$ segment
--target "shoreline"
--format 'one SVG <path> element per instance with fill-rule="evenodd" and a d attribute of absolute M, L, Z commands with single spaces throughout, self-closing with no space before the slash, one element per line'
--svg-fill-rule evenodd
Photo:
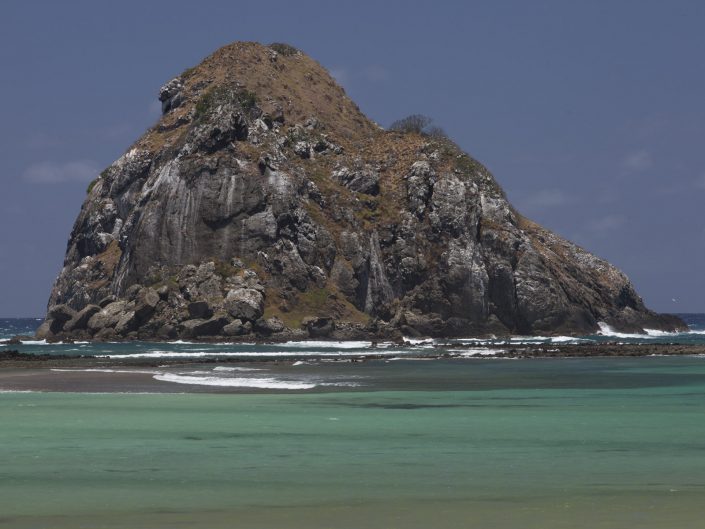
<path fill-rule="evenodd" d="M 23 353 L 15 350 L 0 350 L 0 393 L 36 392 L 41 393 L 152 394 L 285 394 L 374 391 L 374 387 L 354 382 L 359 374 L 391 369 L 394 364 L 420 361 L 457 363 L 459 370 L 475 361 L 518 360 L 530 361 L 591 359 L 595 360 L 658 357 L 705 357 L 705 344 L 607 344 L 524 345 L 518 346 L 482 345 L 454 345 L 450 351 L 438 346 L 404 353 L 393 349 L 386 353 L 372 348 L 347 352 L 343 351 L 333 356 L 324 352 L 299 354 L 293 351 L 287 356 L 254 357 L 250 356 L 214 356 L 132 358 L 128 355 L 113 357 L 60 355 Z M 331 370 L 337 372 L 333 379 L 326 379 Z M 342 384 L 337 382 L 341 376 L 348 381 Z M 518 367 L 512 362 L 511 371 Z"/>
<path fill-rule="evenodd" d="M 215 353 L 203 356 L 183 356 L 147 358 L 141 356 L 132 358 L 129 354 L 108 356 L 94 355 L 35 354 L 22 352 L 16 349 L 0 349 L 0 370 L 8 368 L 97 367 L 132 367 L 187 366 L 198 364 L 260 364 L 283 363 L 288 364 L 300 361 L 361 362 L 390 359 L 390 354 L 380 353 L 374 346 L 363 350 L 342 351 L 334 357 L 322 353 L 318 355 L 314 353 L 298 354 L 294 351 L 285 356 L 253 356 L 245 354 L 230 353 L 226 356 Z M 638 357 L 661 356 L 705 356 L 705 344 L 637 344 L 612 342 L 584 344 L 490 344 L 472 343 L 435 345 L 416 354 L 408 354 L 409 359 L 423 358 L 427 360 L 474 359 L 509 359 Z M 408 357 L 394 354 L 402 359 Z"/>

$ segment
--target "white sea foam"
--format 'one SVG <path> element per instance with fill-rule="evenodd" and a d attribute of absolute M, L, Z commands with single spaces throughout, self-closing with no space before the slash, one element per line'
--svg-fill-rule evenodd
<path fill-rule="evenodd" d="M 618 331 L 606 323 L 604 322 L 597 322 L 600 329 L 597 334 L 609 337 L 633 339 L 650 339 L 668 336 L 674 336 L 679 333 L 668 333 L 668 332 L 650 329 L 645 329 L 645 333 L 623 333 Z"/>
<path fill-rule="evenodd" d="M 361 383 L 351 382 L 320 382 L 316 385 L 322 386 L 337 387 L 359 387 L 363 385 Z"/>
<path fill-rule="evenodd" d="M 403 337 L 403 341 L 406 343 L 413 345 L 428 344 L 432 344 L 434 340 L 428 339 L 419 339 L 413 338 Z"/>
<path fill-rule="evenodd" d="M 193 371 L 173 373 L 158 371 L 107 369 L 99 368 L 77 369 L 65 369 L 55 368 L 50 371 L 63 372 L 90 372 L 109 373 L 146 374 L 150 375 L 156 380 L 182 384 L 229 387 L 247 387 L 269 389 L 310 389 L 317 386 L 313 383 L 290 381 L 284 381 L 273 378 L 233 378 L 212 376 L 212 371 Z M 360 385 L 351 381 L 350 383 L 328 383 L 322 385 L 341 386 L 355 386 Z"/>
<path fill-rule="evenodd" d="M 260 356 L 268 353 L 247 353 L 225 352 L 214 351 L 210 352 L 206 351 L 197 351 L 181 352 L 173 351 L 158 350 L 154 351 L 140 353 L 118 354 L 97 355 L 96 358 L 109 358 L 113 359 L 136 358 L 187 358 L 220 357 Z"/>
<path fill-rule="evenodd" d="M 233 372 L 238 371 L 242 372 L 249 371 L 262 371 L 263 369 L 262 368 L 240 367 L 234 367 L 218 366 L 212 369 L 214 371 Z"/>
<path fill-rule="evenodd" d="M 537 343 L 546 342 L 558 337 L 542 336 L 515 336 L 509 338 L 509 342 L 514 343 Z M 561 338 L 571 338 L 569 337 L 559 337 Z"/>
<path fill-rule="evenodd" d="M 372 342 L 368 341 L 289 341 L 282 344 L 286 347 L 299 348 L 323 348 L 346 349 L 363 349 L 372 347 Z"/>
<path fill-rule="evenodd" d="M 462 350 L 460 357 L 464 357 L 489 356 L 494 356 L 499 353 L 503 353 L 506 351 L 502 349 L 494 349 L 478 348 L 473 349 Z"/>
<path fill-rule="evenodd" d="M 45 340 L 22 340 L 20 343 L 23 345 L 82 345 L 87 345 L 91 343 L 87 341 L 66 342 L 49 343 Z"/>
<path fill-rule="evenodd" d="M 316 384 L 304 382 L 286 381 L 274 378 L 245 378 L 201 377 L 167 373 L 153 375 L 155 380 L 180 384 L 211 386 L 226 387 L 258 388 L 263 389 L 285 389 L 302 390 L 315 388 Z"/>
<path fill-rule="evenodd" d="M 148 371 L 144 370 L 126 370 L 103 368 L 70 369 L 68 368 L 51 368 L 50 371 L 57 372 L 87 372 L 110 373 L 137 374 L 148 374 L 152 375 L 158 372 L 151 370 Z"/>
<path fill-rule="evenodd" d="M 676 333 L 670 332 L 654 329 L 644 329 L 645 333 L 650 337 L 665 337 L 674 335 L 679 333 Z"/>
<path fill-rule="evenodd" d="M 308 356 L 316 358 L 326 357 L 330 358 L 356 356 L 360 358 L 364 358 L 370 355 L 381 356 L 390 356 L 404 354 L 405 351 L 393 350 L 376 351 L 372 349 L 363 353 L 356 354 L 344 351 L 334 352 L 302 351 L 304 350 L 256 352 L 252 351 L 242 352 L 208 351 L 194 351 L 182 352 L 161 350 L 139 353 L 97 355 L 96 358 L 109 358 L 113 359 L 138 358 L 196 358 L 219 357 L 252 358 L 286 358 Z"/>
<path fill-rule="evenodd" d="M 434 357 L 429 357 L 409 356 L 396 356 L 388 359 L 388 361 L 397 361 L 401 360 L 418 361 L 431 361 L 437 359 Z"/>
<path fill-rule="evenodd" d="M 225 346 L 255 346 L 262 345 L 254 342 L 215 342 L 211 343 L 210 341 L 206 343 L 193 343 L 193 345 L 202 345 Z M 178 343 L 176 342 L 170 342 L 173 343 Z"/>
<path fill-rule="evenodd" d="M 436 347 L 433 343 L 423 343 L 421 344 L 409 345 L 410 349 L 415 350 L 423 350 L 432 349 Z"/>
<path fill-rule="evenodd" d="M 483 345 L 487 344 L 498 345 L 531 345 L 553 343 L 591 343 L 595 341 L 589 338 L 570 336 L 512 336 L 504 339 L 499 339 L 495 338 L 491 339 L 466 338 L 456 339 L 451 342 L 458 344 Z M 435 342 L 439 345 L 443 342 Z"/>
<path fill-rule="evenodd" d="M 550 343 L 573 343 L 592 342 L 593 340 L 582 338 L 567 336 L 559 336 L 550 338 Z"/>

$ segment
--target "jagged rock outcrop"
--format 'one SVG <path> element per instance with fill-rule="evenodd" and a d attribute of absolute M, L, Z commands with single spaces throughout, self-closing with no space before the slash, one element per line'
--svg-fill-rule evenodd
<path fill-rule="evenodd" d="M 166 83 L 159 93 L 163 118 L 93 182 L 71 234 L 63 268 L 52 290 L 47 318 L 38 335 L 52 339 L 75 337 L 99 339 L 247 338 L 252 332 L 264 337 L 289 336 L 340 337 L 418 335 L 553 334 L 594 332 L 601 320 L 620 330 L 675 329 L 683 326 L 679 319 L 649 312 L 626 277 L 613 266 L 522 217 L 512 207 L 490 173 L 446 138 L 383 130 L 366 118 L 322 67 L 300 52 L 252 43 L 235 43 L 219 50 L 200 64 Z"/>

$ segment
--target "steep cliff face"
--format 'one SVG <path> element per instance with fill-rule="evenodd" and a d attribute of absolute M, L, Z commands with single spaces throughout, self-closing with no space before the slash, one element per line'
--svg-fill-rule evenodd
<path fill-rule="evenodd" d="M 231 336 L 307 332 L 311 335 L 458 335 L 556 333 L 590 333 L 603 321 L 621 330 L 676 329 L 683 325 L 678 319 L 649 312 L 624 274 L 609 264 L 522 217 L 510 205 L 490 173 L 446 138 L 383 130 L 365 117 L 321 65 L 289 46 L 236 43 L 220 49 L 195 68 L 168 82 L 160 91 L 163 115 L 159 122 L 93 182 L 70 237 L 64 266 L 51 293 L 47 319 L 38 334 L 50 337 L 79 336 L 103 339 L 121 337 Z"/>

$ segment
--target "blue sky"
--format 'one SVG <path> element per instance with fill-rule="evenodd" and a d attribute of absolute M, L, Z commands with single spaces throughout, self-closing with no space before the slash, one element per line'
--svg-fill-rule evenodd
<path fill-rule="evenodd" d="M 3 109 L 0 125 L 0 317 L 42 315 L 53 280 L 61 266 L 68 236 L 85 195 L 86 183 L 121 154 L 160 115 L 156 95 L 160 85 L 224 44 L 237 40 L 289 42 L 327 66 L 368 116 L 383 125 L 411 113 L 427 114 L 466 150 L 489 167 L 519 211 L 624 269 L 649 305 L 659 311 L 705 311 L 705 148 L 705 31 L 705 3 L 693 1 L 624 1 L 350 2 L 342 6 L 329 2 L 184 2 L 179 0 L 144 2 L 37 2 L 9 0 L 0 9 L 0 81 Z"/>

